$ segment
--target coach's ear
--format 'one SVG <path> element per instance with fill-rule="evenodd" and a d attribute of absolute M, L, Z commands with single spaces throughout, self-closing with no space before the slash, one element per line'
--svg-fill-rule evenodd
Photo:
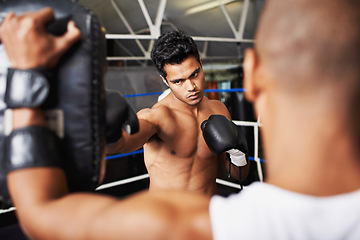
<path fill-rule="evenodd" d="M 260 66 L 259 58 L 254 49 L 249 48 L 245 50 L 245 55 L 243 63 L 244 75 L 244 80 L 245 96 L 247 100 L 253 103 L 255 102 L 261 93 L 263 89 L 264 79 L 263 72 Z"/>
<path fill-rule="evenodd" d="M 245 96 L 248 101 L 253 102 L 254 102 L 255 99 L 257 94 L 255 88 L 253 81 L 254 73 L 256 66 L 256 55 L 254 50 L 250 48 L 249 48 L 245 50 L 244 57 L 243 65 L 244 75 L 244 81 L 243 83 L 245 91 Z"/>

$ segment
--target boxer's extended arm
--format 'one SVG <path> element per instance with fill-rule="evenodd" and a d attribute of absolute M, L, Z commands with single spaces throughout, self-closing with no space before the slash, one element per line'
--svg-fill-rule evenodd
<path fill-rule="evenodd" d="M 148 140 L 158 132 L 158 124 L 159 118 L 165 114 L 157 109 L 150 109 L 146 108 L 139 111 L 137 115 L 139 122 L 139 130 L 136 134 L 130 135 L 123 131 L 122 137 L 116 143 L 108 145 L 106 148 L 107 153 L 109 154 L 122 153 L 126 153 L 131 152 L 137 150 L 143 146 Z"/>

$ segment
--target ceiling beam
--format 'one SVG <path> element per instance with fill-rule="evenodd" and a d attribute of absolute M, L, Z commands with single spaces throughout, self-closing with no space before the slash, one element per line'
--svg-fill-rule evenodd
<path fill-rule="evenodd" d="M 137 44 L 142 52 L 142 56 L 117 56 L 107 57 L 108 61 L 112 61 L 133 60 L 137 61 L 142 60 L 150 60 L 150 53 L 155 40 L 160 36 L 162 24 L 164 20 L 164 16 L 167 0 L 160 0 L 155 19 L 155 23 L 152 22 L 151 18 L 144 2 L 144 0 L 138 0 L 142 12 L 149 28 L 151 34 L 136 34 L 117 5 L 114 0 L 110 0 L 115 10 L 130 34 L 106 34 L 106 39 L 125 40 L 134 40 Z M 210 3 L 215 3 L 215 7 L 220 7 L 234 35 L 234 38 L 222 37 L 194 36 L 191 37 L 196 41 L 205 41 L 203 52 L 201 52 L 203 58 L 211 58 L 211 56 L 207 56 L 207 45 L 209 42 L 238 43 L 254 43 L 254 39 L 243 39 L 247 16 L 249 9 L 249 0 L 244 0 L 242 8 L 238 31 L 235 27 L 224 5 L 237 1 L 235 0 L 218 0 Z M 150 40 L 147 51 L 139 40 Z M 205 7 L 209 8 L 211 6 L 205 4 Z M 226 58 L 226 56 L 222 57 L 214 57 L 217 58 Z"/>

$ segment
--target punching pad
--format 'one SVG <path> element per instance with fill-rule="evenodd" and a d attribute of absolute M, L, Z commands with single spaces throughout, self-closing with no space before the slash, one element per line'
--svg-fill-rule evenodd
<path fill-rule="evenodd" d="M 66 30 L 68 21 L 73 20 L 81 32 L 81 39 L 64 55 L 55 68 L 50 69 L 51 75 L 49 79 L 50 93 L 41 108 L 44 110 L 50 129 L 54 130 L 60 139 L 61 158 L 63 159 L 70 191 L 93 191 L 100 183 L 104 174 L 105 148 L 105 101 L 104 76 L 106 69 L 106 55 L 105 36 L 98 18 L 88 9 L 75 0 L 0 0 L 0 22 L 9 11 L 19 14 L 37 10 L 50 6 L 55 12 L 55 20 L 46 26 L 47 30 L 54 35 L 62 35 Z M 3 158 L 4 138 L 4 112 L 7 108 L 4 98 L 8 69 L 10 65 L 4 47 L 0 43 L 0 158 Z M 3 194 L 3 208 L 9 207 L 10 203 L 5 199 L 7 194 Z M 4 181 L 4 171 L 2 166 L 0 180 Z"/>

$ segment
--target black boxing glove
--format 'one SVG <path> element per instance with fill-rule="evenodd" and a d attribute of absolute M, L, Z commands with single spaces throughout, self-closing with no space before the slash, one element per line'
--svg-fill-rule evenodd
<path fill-rule="evenodd" d="M 116 142 L 117 140 L 121 138 L 122 134 L 122 128 L 129 134 L 133 134 L 139 132 L 139 123 L 136 114 L 132 108 L 129 104 L 125 97 L 123 97 L 120 93 L 116 91 L 106 90 L 106 138 L 107 144 L 111 144 Z"/>
<path fill-rule="evenodd" d="M 211 115 L 208 120 L 205 120 L 201 125 L 202 130 L 204 139 L 208 146 L 210 150 L 217 154 L 220 154 L 227 151 L 230 155 L 231 162 L 235 165 L 240 167 L 246 165 L 248 160 L 248 148 L 246 139 L 239 128 L 230 120 L 226 117 L 221 115 Z"/>

